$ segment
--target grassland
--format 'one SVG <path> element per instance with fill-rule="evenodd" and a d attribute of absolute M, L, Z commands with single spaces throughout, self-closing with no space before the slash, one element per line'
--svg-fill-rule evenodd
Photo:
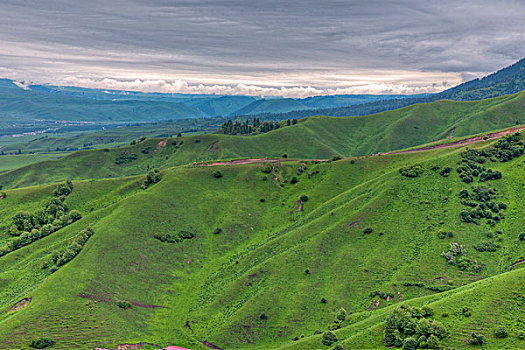
<path fill-rule="evenodd" d="M 313 333 L 318 329 L 325 331 L 341 307 L 352 313 L 336 333 L 344 349 L 382 349 L 384 320 L 394 307 L 405 303 L 431 306 L 450 334 L 442 341 L 444 346 L 463 349 L 471 332 L 482 332 L 487 338 L 484 348 L 515 349 L 525 346 L 518 336 L 524 325 L 523 312 L 525 292 L 523 264 L 514 264 L 525 257 L 525 244 L 517 238 L 523 230 L 525 211 L 524 156 L 504 163 L 490 162 L 486 166 L 502 172 L 504 178 L 483 184 L 497 189 L 497 200 L 507 203 L 505 218 L 494 227 L 462 222 L 459 214 L 464 207 L 458 193 L 480 183 L 465 184 L 455 171 L 463 148 L 444 148 L 422 152 L 346 159 L 334 162 L 276 161 L 273 175 L 262 172 L 264 164 L 207 167 L 184 165 L 197 160 L 289 154 L 293 158 L 323 158 L 335 153 L 346 155 L 360 148 L 347 146 L 341 125 L 360 134 L 352 118 L 321 124 L 322 118 L 311 118 L 292 127 L 252 138 L 212 135 L 168 139 L 165 144 L 155 138 L 121 149 L 79 152 L 57 161 L 39 163 L 0 175 L 0 181 L 7 186 L 7 198 L 0 200 L 1 243 L 14 239 L 5 233 L 11 217 L 20 210 L 34 211 L 51 197 L 56 184 L 42 185 L 68 177 L 78 179 L 65 204 L 81 212 L 84 218 L 44 238 L 0 258 L 0 348 L 23 348 L 37 336 L 55 339 L 54 349 L 91 348 L 101 346 L 114 348 L 119 344 L 152 343 L 160 346 L 177 345 L 195 349 L 209 349 L 211 345 L 224 349 L 327 349 Z M 41 267 L 53 252 L 66 246 L 78 232 L 91 224 L 95 232 L 77 257 L 50 276 Z M 484 263 L 481 271 L 463 271 L 440 256 L 455 240 L 466 247 L 468 257 Z M 478 129 L 492 125 L 486 113 L 482 119 L 471 117 L 455 123 L 456 137 L 470 131 L 472 122 L 479 121 Z M 148 165 L 164 168 L 162 181 L 144 190 L 140 189 Z M 175 234 L 182 230 L 194 233 L 195 238 L 169 244 L 154 238 L 154 234 Z M 417 178 L 402 177 L 398 168 L 418 163 L 425 169 Z M 501 246 L 494 252 L 479 252 L 472 247 L 489 237 Z M 119 165 L 114 162 L 119 152 L 136 153 L 138 158 Z M 389 130 L 412 123 L 408 109 L 406 118 L 398 116 Z M 414 135 L 411 142 L 376 145 L 376 150 L 407 146 L 419 139 Z M 510 335 L 502 340 L 494 336 L 495 327 L 505 326 Z M 32 301 L 15 312 L 13 306 L 26 297 Z M 393 294 L 393 298 L 376 300 L 375 291 Z M 324 146 L 313 143 L 309 135 L 327 139 Z M 127 310 L 117 306 L 117 301 L 127 301 L 133 306 Z M 438 238 L 438 231 L 451 231 L 454 237 Z M 439 175 L 444 167 L 453 168 L 449 177 Z M 472 315 L 465 318 L 461 309 L 470 307 Z M 494 142 L 489 140 L 469 147 L 484 147 Z M 301 195 L 307 195 L 309 200 L 298 203 Z M 223 177 L 212 176 L 218 169 Z M 524 99 L 519 95 L 508 99 Z"/>

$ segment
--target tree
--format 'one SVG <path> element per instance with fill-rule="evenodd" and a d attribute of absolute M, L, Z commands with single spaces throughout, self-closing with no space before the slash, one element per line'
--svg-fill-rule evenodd
<path fill-rule="evenodd" d="M 344 321 L 345 320 L 347 316 L 347 312 L 344 308 L 340 308 L 340 309 L 336 317 L 336 319 L 340 321 Z"/>
<path fill-rule="evenodd" d="M 223 174 L 218 170 L 217 170 L 213 172 L 213 177 L 218 178 L 222 178 L 223 176 Z"/>
<path fill-rule="evenodd" d="M 508 336 L 508 332 L 505 327 L 499 327 L 495 332 L 495 336 L 499 338 L 504 338 Z"/>

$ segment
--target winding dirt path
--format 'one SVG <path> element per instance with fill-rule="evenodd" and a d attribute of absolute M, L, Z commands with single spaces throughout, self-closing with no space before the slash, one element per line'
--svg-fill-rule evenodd
<path fill-rule="evenodd" d="M 244 159 L 239 159 L 227 161 L 207 162 L 201 162 L 191 164 L 197 166 L 209 166 L 230 165 L 250 164 L 257 163 L 277 162 L 296 161 L 318 161 L 323 162 L 330 161 L 327 159 L 299 159 L 277 158 L 248 158 Z"/>
<path fill-rule="evenodd" d="M 377 156 L 397 154 L 414 153 L 443 148 L 462 147 L 477 142 L 494 140 L 513 133 L 521 131 L 525 128 L 525 124 L 519 126 L 513 127 L 502 131 L 483 134 L 483 135 L 471 137 L 456 141 L 446 143 L 430 145 L 415 149 L 394 151 L 384 152 L 371 155 L 372 156 Z M 247 158 L 245 159 L 238 159 L 227 161 L 201 162 L 193 163 L 194 166 L 209 166 L 232 165 L 273 162 L 296 161 L 314 161 L 327 162 L 331 160 L 327 159 L 299 159 L 277 158 Z M 357 158 L 369 157 L 367 156 L 361 156 Z M 445 140 L 439 140 L 434 143 L 440 142 Z"/>
<path fill-rule="evenodd" d="M 377 155 L 402 154 L 407 153 L 413 153 L 436 149 L 455 147 L 459 147 L 482 141 L 488 141 L 500 138 L 507 135 L 523 130 L 525 126 L 522 125 L 512 128 L 497 132 L 489 133 L 483 135 L 467 138 L 460 140 L 447 143 L 440 144 L 427 146 L 415 149 L 397 151 L 393 151 L 374 154 Z M 440 142 L 444 140 L 440 140 L 435 142 Z"/>

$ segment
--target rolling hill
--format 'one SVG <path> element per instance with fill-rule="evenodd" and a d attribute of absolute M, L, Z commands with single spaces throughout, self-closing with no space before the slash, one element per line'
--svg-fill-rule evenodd
<path fill-rule="evenodd" d="M 399 305 L 427 306 L 421 324 L 442 322 L 444 332 L 439 342 L 446 347 L 463 348 L 473 332 L 485 335 L 484 349 L 522 348 L 524 285 L 525 246 L 521 238 L 525 208 L 523 192 L 523 155 L 509 160 L 494 151 L 495 141 L 482 141 L 468 148 L 486 149 L 486 153 L 463 153 L 464 147 L 347 159 L 331 162 L 282 161 L 228 166 L 179 166 L 164 169 L 160 181 L 143 189 L 145 175 L 93 180 L 94 169 L 105 167 L 104 151 L 77 152 L 70 157 L 86 154 L 94 158 L 38 164 L 39 172 L 25 167 L 17 173 L 18 184 L 36 185 L 7 191 L 0 203 L 1 244 L 10 246 L 17 238 L 7 233 L 12 217 L 21 210 L 34 213 L 47 205 L 58 185 L 42 185 L 38 176 L 59 176 L 69 171 L 57 165 L 67 163 L 71 172 L 87 180 L 73 182 L 72 192 L 63 198 L 68 210 L 80 211 L 82 218 L 58 230 L 0 257 L 0 348 L 23 348 L 38 337 L 53 340 L 53 349 L 116 348 L 118 344 L 140 344 L 145 350 L 174 345 L 194 349 L 330 349 L 320 341 L 328 328 L 333 330 L 342 349 L 383 349 L 385 321 Z M 484 206 L 500 203 L 497 213 L 471 224 L 462 219 L 471 202 L 477 200 L 474 193 L 482 193 Z M 149 139 L 135 147 L 160 146 L 123 165 L 154 163 L 175 150 Z M 502 173 L 502 178 L 480 182 L 485 175 L 476 174 L 472 183 L 463 182 L 457 170 L 466 164 L 489 168 Z M 186 137 L 171 146 L 195 155 L 205 144 Z M 93 232 L 67 260 L 62 260 L 87 227 Z M 458 242 L 464 248 L 454 261 L 441 256 Z M 523 148 L 523 140 L 514 137 L 498 143 L 499 147 Z M 495 331 L 504 326 L 508 337 L 496 338 Z M 287 130 L 302 130 L 304 140 L 306 121 Z M 344 307 L 344 316 L 334 323 Z"/>
<path fill-rule="evenodd" d="M 143 174 L 150 168 L 156 167 L 163 168 L 210 160 L 258 157 L 280 157 L 284 154 L 293 159 L 327 159 L 335 155 L 347 156 L 359 156 L 407 148 L 440 140 L 458 138 L 513 126 L 524 122 L 525 92 L 486 100 L 465 102 L 443 101 L 416 105 L 368 116 L 335 118 L 331 117 L 312 117 L 301 120 L 295 125 L 286 127 L 264 134 L 246 137 L 216 134 L 211 134 L 171 139 L 149 139 L 145 142 L 132 146 L 74 153 L 61 159 L 29 165 L 21 169 L 0 173 L 0 184 L 7 188 L 46 183 L 68 179 L 88 179 Z M 118 165 L 117 157 L 134 154 L 133 159 Z"/>

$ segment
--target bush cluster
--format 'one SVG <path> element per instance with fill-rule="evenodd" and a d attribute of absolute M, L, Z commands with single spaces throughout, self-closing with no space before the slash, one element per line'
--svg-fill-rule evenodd
<path fill-rule="evenodd" d="M 461 210 L 460 216 L 461 220 L 466 223 L 474 223 L 479 224 L 479 219 L 486 218 L 488 223 L 493 226 L 502 219 L 504 218 L 503 209 L 507 208 L 506 204 L 502 202 L 498 204 L 492 199 L 496 198 L 497 189 L 493 188 L 490 189 L 484 186 L 474 186 L 472 189 L 472 193 L 465 189 L 460 191 L 459 195 L 462 200 L 463 205 L 470 207 L 470 209 Z"/>
<path fill-rule="evenodd" d="M 138 155 L 134 153 L 129 154 L 124 152 L 122 152 L 117 156 L 115 160 L 115 164 L 120 165 L 130 162 L 134 160 L 138 159 Z"/>
<path fill-rule="evenodd" d="M 480 334 L 472 333 L 469 342 L 470 345 L 481 345 L 484 343 L 485 339 L 484 335 Z"/>
<path fill-rule="evenodd" d="M 143 189 L 147 189 L 150 185 L 155 184 L 161 181 L 162 177 L 162 174 L 159 169 L 156 168 L 150 171 L 149 171 L 143 183 L 142 187 Z"/>
<path fill-rule="evenodd" d="M 377 290 L 370 293 L 370 297 L 373 298 L 376 296 L 379 296 L 379 298 L 384 299 L 386 300 L 388 297 L 392 298 L 394 297 L 394 293 L 390 292 L 385 292 Z"/>
<path fill-rule="evenodd" d="M 445 258 L 449 264 L 456 266 L 464 271 L 470 270 L 476 272 L 480 272 L 484 267 L 484 265 L 476 260 L 470 259 L 466 256 L 466 250 L 463 245 L 462 245 L 457 242 L 453 242 L 455 243 L 450 243 L 448 252 L 442 252 L 441 256 Z"/>
<path fill-rule="evenodd" d="M 321 342 L 323 345 L 330 346 L 338 341 L 338 339 L 336 335 L 331 331 L 326 331 L 323 335 L 321 339 Z"/>
<path fill-rule="evenodd" d="M 71 181 L 58 185 L 54 192 L 55 196 L 44 205 L 44 208 L 34 213 L 20 211 L 12 217 L 12 224 L 9 229 L 8 234 L 16 237 L 0 248 L 0 257 L 6 254 L 22 247 L 30 244 L 80 219 L 82 216 L 80 212 L 76 210 L 69 210 L 64 202 L 66 198 L 71 192 L 73 188 Z"/>
<path fill-rule="evenodd" d="M 441 170 L 440 174 L 441 176 L 448 177 L 450 174 L 452 169 L 449 167 L 445 167 Z"/>
<path fill-rule="evenodd" d="M 73 258 L 77 256 L 83 248 L 85 244 L 94 233 L 93 229 L 90 227 L 79 232 L 66 248 L 61 251 L 57 251 L 52 253 L 51 258 L 42 265 L 42 268 L 45 269 L 49 268 L 49 272 L 52 273 L 62 266 L 73 260 Z"/>
<path fill-rule="evenodd" d="M 399 169 L 400 174 L 407 177 L 416 177 L 420 176 L 423 172 L 423 167 L 419 164 L 415 164 L 415 165 L 403 167 Z"/>
<path fill-rule="evenodd" d="M 172 243 L 181 242 L 187 239 L 191 239 L 195 237 L 195 235 L 193 232 L 185 231 L 182 230 L 177 233 L 172 234 L 170 233 L 160 233 L 154 234 L 153 238 L 154 237 L 162 242 Z"/>
<path fill-rule="evenodd" d="M 33 340 L 30 344 L 30 346 L 36 349 L 43 349 L 47 347 L 51 346 L 55 344 L 54 340 L 53 340 L 49 338 L 40 338 Z"/>
<path fill-rule="evenodd" d="M 500 246 L 500 245 L 492 241 L 486 240 L 485 241 L 481 241 L 473 245 L 474 249 L 480 252 L 495 252 Z"/>
<path fill-rule="evenodd" d="M 402 305 L 394 310 L 392 314 L 388 316 L 385 322 L 384 341 L 387 346 L 404 346 L 404 348 L 416 349 L 417 347 L 436 348 L 440 348 L 440 340 L 446 336 L 447 332 L 444 326 L 441 322 L 427 318 L 433 315 L 433 310 L 429 307 L 423 309 L 407 305 Z"/>

